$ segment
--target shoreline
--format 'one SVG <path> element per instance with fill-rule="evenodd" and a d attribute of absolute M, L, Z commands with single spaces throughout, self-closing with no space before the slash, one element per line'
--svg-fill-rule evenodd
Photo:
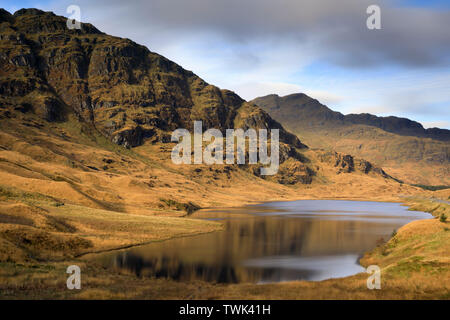
<path fill-rule="evenodd" d="M 435 242 L 433 237 L 448 237 L 450 232 L 446 232 L 448 224 L 439 223 L 439 219 L 425 219 L 411 222 L 398 229 L 396 236 L 385 243 L 370 250 L 357 259 L 357 263 L 364 268 L 371 264 L 379 265 L 383 273 L 383 279 L 389 279 L 383 286 L 383 290 L 368 290 L 366 286 L 367 274 L 359 273 L 345 277 L 316 281 L 290 281 L 275 283 L 256 284 L 250 283 L 229 284 L 209 283 L 204 281 L 184 282 L 159 278 L 139 278 L 133 273 L 117 271 L 102 266 L 98 262 L 86 260 L 85 255 L 101 254 L 107 251 L 118 251 L 171 239 L 152 240 L 144 244 L 134 244 L 119 248 L 113 248 L 99 252 L 91 252 L 74 257 L 56 261 L 14 262 L 0 262 L 0 299 L 152 299 L 156 300 L 169 299 L 243 299 L 247 300 L 260 299 L 379 299 L 450 299 L 450 273 L 448 253 L 445 249 L 422 258 L 423 253 L 415 253 L 414 248 L 421 246 L 429 246 Z M 67 265 L 78 264 L 83 271 L 83 290 L 78 291 L 65 290 L 66 272 Z M 434 261 L 439 261 L 439 267 L 431 274 L 416 273 L 417 268 L 427 268 Z M 411 201 L 373 201 L 380 202 L 401 203 L 410 209 L 417 205 Z M 430 213 L 434 216 L 432 202 L 428 200 L 429 210 L 416 210 Z M 186 234 L 182 237 L 196 236 L 208 232 L 199 232 L 194 234 Z M 186 218 L 171 218 L 180 221 L 197 220 Z M 450 241 L 444 238 L 442 246 L 448 246 Z M 328 200 L 326 199 L 309 199 L 313 200 Z"/>
<path fill-rule="evenodd" d="M 257 201 L 254 203 L 240 206 L 222 207 L 221 208 L 215 207 L 202 208 L 197 211 L 208 210 L 222 210 L 239 208 L 243 208 L 246 206 L 281 202 L 306 201 L 320 201 L 324 200 L 341 201 L 369 202 L 388 203 L 399 203 L 403 206 L 408 207 L 408 211 L 412 211 L 429 213 L 432 217 L 428 219 L 424 219 L 414 220 L 416 221 L 431 220 L 437 218 L 432 213 L 418 210 L 411 210 L 412 205 L 401 201 L 384 201 L 380 200 L 378 201 L 370 200 L 362 201 L 364 200 L 344 199 L 337 199 L 325 198 L 323 199 L 305 199 L 278 201 Z M 137 248 L 151 244 L 182 238 L 187 238 L 215 232 L 224 232 L 223 228 L 220 230 L 216 230 L 212 231 L 195 233 L 193 234 L 177 235 L 167 239 L 155 240 L 143 243 L 127 245 L 127 246 L 102 250 L 98 251 L 84 253 L 74 256 L 75 259 L 85 257 L 89 255 L 100 255 L 106 253 L 117 251 L 121 251 L 133 248 Z M 377 247 L 374 247 L 358 256 L 357 262 L 361 267 L 365 267 L 360 261 L 369 253 Z M 319 282 L 334 279 L 343 279 L 357 275 L 358 273 L 346 277 L 325 279 L 318 281 L 303 280 L 309 282 Z M 282 283 L 290 283 L 296 281 L 285 281 Z M 404 227 L 415 221 L 413 221 L 400 227 Z M 223 224 L 219 221 L 214 221 L 216 222 L 223 226 Z M 182 216 L 177 218 L 183 219 L 186 216 Z M 393 237 L 391 237 L 385 241 L 387 242 Z M 197 220 L 205 220 L 200 218 Z M 90 261 L 89 259 L 83 261 Z"/>

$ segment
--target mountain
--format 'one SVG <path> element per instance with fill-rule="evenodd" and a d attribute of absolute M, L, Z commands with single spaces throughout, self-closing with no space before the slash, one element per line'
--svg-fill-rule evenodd
<path fill-rule="evenodd" d="M 283 97 L 274 94 L 256 98 L 251 101 L 259 106 L 271 114 L 276 118 L 280 118 L 285 122 L 294 115 L 303 123 L 310 127 L 342 127 L 354 125 L 365 125 L 375 127 L 391 133 L 408 136 L 427 138 L 449 142 L 450 140 L 450 130 L 435 128 L 426 129 L 419 123 L 406 118 L 401 118 L 393 116 L 385 117 L 380 117 L 367 113 L 346 115 L 332 110 L 318 101 L 302 93 L 288 95 Z"/>
<path fill-rule="evenodd" d="M 3 105 L 24 111 L 32 110 L 47 121 L 65 121 L 68 112 L 74 112 L 82 121 L 93 124 L 96 129 L 116 143 L 128 147 L 138 147 L 145 140 L 167 141 L 167 133 L 179 128 L 192 129 L 193 120 L 202 120 L 205 126 L 221 129 L 238 127 L 279 128 L 281 140 L 296 147 L 304 147 L 295 136 L 287 132 L 259 108 L 246 102 L 234 93 L 208 84 L 191 72 L 161 56 L 127 39 L 122 39 L 105 35 L 89 24 L 82 24 L 82 30 L 69 30 L 66 26 L 66 19 L 47 12 L 31 9 L 22 9 L 11 15 L 5 11 L 0 14 L 2 44 L 1 63 L 2 67 L 0 89 Z"/>
<path fill-rule="evenodd" d="M 239 206 L 245 203 L 306 198 L 340 198 L 383 200 L 398 200 L 399 196 L 428 193 L 421 189 L 400 183 L 381 168 L 363 159 L 331 150 L 312 150 L 257 105 L 247 102 L 231 91 L 220 89 L 207 83 L 192 72 L 132 41 L 104 34 L 92 25 L 83 23 L 81 30 L 69 30 L 66 26 L 66 18 L 35 9 L 22 9 L 13 14 L 0 9 L 0 261 L 17 261 L 69 257 L 88 252 L 118 248 L 176 236 L 215 230 L 221 225 L 189 219 L 176 219 L 172 217 L 186 216 L 201 207 Z M 191 130 L 195 120 L 203 120 L 203 129 L 216 128 L 222 131 L 235 128 L 280 129 L 280 168 L 275 176 L 260 176 L 259 165 L 216 164 L 176 165 L 171 160 L 171 152 L 175 144 L 170 141 L 172 131 L 181 127 Z"/>
<path fill-rule="evenodd" d="M 66 18 L 36 9 L 22 9 L 12 15 L 4 10 L 0 12 L 1 67 L 0 76 L 0 87 L 1 99 L 0 118 L 17 128 L 20 125 L 37 128 L 65 124 L 81 127 L 84 134 L 103 136 L 113 143 L 128 148 L 134 148 L 146 144 L 169 143 L 172 130 L 185 128 L 191 131 L 195 120 L 203 121 L 204 129 L 217 128 L 223 132 L 229 128 L 280 129 L 280 156 L 281 168 L 274 180 L 282 184 L 311 183 L 317 171 L 302 152 L 307 152 L 307 147 L 294 135 L 288 132 L 265 112 L 254 104 L 245 101 L 233 92 L 210 85 L 190 71 L 130 40 L 106 35 L 90 24 L 81 24 L 81 30 L 69 30 L 66 25 Z M 257 176 L 258 168 L 245 167 Z M 20 134 L 23 139 L 28 130 L 23 130 Z M 383 172 L 371 165 L 373 172 Z"/>
<path fill-rule="evenodd" d="M 412 209 L 431 212 L 437 217 L 448 212 L 449 189 L 432 192 L 400 182 L 379 166 L 351 153 L 317 149 L 314 144 L 307 145 L 264 110 L 230 91 L 220 89 L 207 83 L 192 72 L 132 41 L 107 35 L 90 24 L 82 24 L 82 30 L 67 30 L 66 18 L 36 9 L 22 9 L 13 14 L 0 10 L 0 299 L 160 299 L 281 298 L 320 298 L 331 292 L 338 298 L 380 298 L 379 294 L 366 289 L 366 276 L 361 274 L 346 278 L 312 283 L 303 281 L 284 284 L 227 284 L 148 277 L 141 267 L 150 263 L 165 270 L 182 270 L 205 271 L 203 267 L 147 259 L 127 254 L 116 261 L 118 266 L 128 260 L 136 262 L 136 271 L 104 267 L 95 256 L 84 256 L 171 239 L 218 231 L 231 227 L 223 216 L 224 210 L 239 219 L 242 214 L 235 208 L 244 204 L 305 199 L 341 199 L 370 201 L 395 201 L 413 205 Z M 383 292 L 383 298 L 413 297 L 438 298 L 444 296 L 448 277 L 448 249 L 448 228 L 437 219 L 413 222 L 394 232 L 388 243 L 378 240 L 373 251 L 363 256 L 364 265 L 379 265 L 395 284 Z M 208 164 L 178 165 L 171 161 L 172 148 L 171 133 L 178 128 L 191 129 L 194 120 L 203 120 L 204 128 L 280 129 L 280 168 L 275 176 L 259 176 L 259 165 Z M 288 229 L 275 218 L 269 225 L 253 218 L 254 223 L 240 225 L 234 236 L 225 235 L 231 248 L 242 247 L 242 239 L 251 235 L 270 240 L 270 234 L 287 239 L 300 235 L 287 250 L 310 250 L 301 239 L 311 233 L 315 239 L 328 239 L 343 247 L 335 220 L 341 216 L 335 215 L 314 229 L 306 219 L 304 231 L 291 224 Z M 82 290 L 67 290 L 67 283 L 76 273 L 68 274 L 68 266 L 79 266 L 82 273 Z M 364 135 L 369 127 L 375 132 L 410 140 L 410 136 L 387 132 L 382 129 L 358 124 Z M 219 259 L 223 263 L 220 273 L 236 278 L 238 272 Z M 269 250 L 257 241 L 250 245 L 252 252 Z M 349 233 L 366 223 L 356 216 Z M 433 279 L 418 272 L 436 266 Z M 194 220 L 190 215 L 197 209 L 213 208 L 200 214 Z M 322 143 L 333 143 L 334 136 L 322 136 Z M 425 141 L 446 142 L 429 138 L 413 137 Z"/>
<path fill-rule="evenodd" d="M 281 97 L 277 95 L 270 95 L 257 98 L 251 101 L 266 111 L 275 119 L 309 145 L 325 149 L 331 149 L 350 154 L 366 159 L 383 168 L 390 174 L 408 183 L 431 185 L 450 185 L 450 130 L 434 128 L 426 129 L 419 123 L 408 119 L 395 117 L 379 117 L 369 114 L 350 114 L 346 115 L 332 110 L 318 101 L 304 94 L 300 93 Z"/>
<path fill-rule="evenodd" d="M 245 101 L 233 92 L 220 89 L 207 83 L 191 72 L 140 45 L 129 40 L 105 35 L 90 24 L 82 24 L 81 30 L 69 30 L 66 26 L 66 18 L 34 9 L 21 9 L 13 15 L 3 10 L 0 15 L 1 22 L 0 89 L 2 107 L 0 117 L 9 119 L 13 113 L 33 114 L 50 123 L 65 122 L 73 115 L 78 121 L 89 125 L 112 142 L 127 148 L 140 146 L 145 142 L 169 142 L 172 131 L 178 128 L 185 128 L 192 131 L 194 120 L 202 120 L 204 128 L 216 128 L 222 131 L 234 128 L 279 129 L 283 152 L 295 157 L 295 148 L 306 148 L 295 135 L 287 132 L 262 109 Z"/>

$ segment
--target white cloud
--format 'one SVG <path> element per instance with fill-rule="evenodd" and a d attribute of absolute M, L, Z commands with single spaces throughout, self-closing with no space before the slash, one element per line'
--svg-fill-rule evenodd
<path fill-rule="evenodd" d="M 318 90 L 314 90 L 304 89 L 302 92 L 324 104 L 329 106 L 338 105 L 346 101 L 347 99 L 346 97 L 326 91 Z"/>
<path fill-rule="evenodd" d="M 301 87 L 297 85 L 288 83 L 274 82 L 248 82 L 237 85 L 231 89 L 237 92 L 243 92 L 242 97 L 247 100 L 251 100 L 257 97 L 264 96 L 270 94 L 278 94 L 279 96 L 283 96 L 295 93 L 301 92 Z"/>
<path fill-rule="evenodd" d="M 450 128 L 450 121 L 421 121 L 422 125 L 426 128 L 435 128 L 433 127 L 442 128 Z"/>
<path fill-rule="evenodd" d="M 368 112 L 376 114 L 404 116 L 428 121 L 449 120 L 450 90 L 450 70 L 448 66 L 450 47 L 450 10 L 444 10 L 400 8 L 394 9 L 395 1 L 381 0 L 383 30 L 368 33 L 365 27 L 365 7 L 370 0 L 326 0 L 318 1 L 282 0 L 278 1 L 268 0 L 155 0 L 147 1 L 139 0 L 130 4 L 125 2 L 100 0 L 94 1 L 79 0 L 74 3 L 81 6 L 83 20 L 90 22 L 106 33 L 129 38 L 171 59 L 215 85 L 235 91 L 246 100 L 272 93 L 283 95 L 299 92 L 304 92 L 335 110 L 345 113 L 356 112 Z M 74 1 L 62 1 L 43 9 L 56 11 L 60 14 L 65 14 L 65 8 Z M 312 71 L 307 67 L 317 62 L 333 66 L 329 72 L 325 70 Z M 377 69 L 387 68 L 386 76 L 377 74 Z M 439 69 L 432 67 L 440 63 Z"/>

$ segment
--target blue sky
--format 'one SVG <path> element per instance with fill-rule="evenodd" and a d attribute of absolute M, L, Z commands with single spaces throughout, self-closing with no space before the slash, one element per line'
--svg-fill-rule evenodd
<path fill-rule="evenodd" d="M 398 4 L 404 6 L 412 6 L 426 8 L 450 8 L 450 2 L 447 0 L 400 0 L 399 2 L 398 0 Z"/>
<path fill-rule="evenodd" d="M 358 113 L 367 112 L 383 116 L 392 115 L 407 117 L 420 122 L 426 127 L 436 126 L 450 129 L 450 1 L 388 0 L 323 0 L 319 1 L 285 0 L 213 0 L 138 0 L 126 2 L 115 0 L 89 0 L 47 1 L 0 1 L 0 6 L 11 12 L 23 7 L 35 7 L 68 16 L 65 11 L 70 4 L 80 5 L 83 21 L 92 23 L 106 33 L 129 38 L 173 60 L 219 87 L 233 90 L 246 99 L 273 93 L 283 95 L 299 92 L 308 94 L 335 110 L 345 113 Z M 368 30 L 364 24 L 368 16 L 365 11 L 369 4 L 378 4 L 381 9 L 382 30 Z"/>

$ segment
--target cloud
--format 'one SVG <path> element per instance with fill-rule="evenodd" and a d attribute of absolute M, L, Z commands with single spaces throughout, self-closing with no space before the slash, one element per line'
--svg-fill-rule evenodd
<path fill-rule="evenodd" d="M 249 100 L 262 96 L 267 95 L 268 92 L 282 96 L 300 92 L 302 88 L 299 86 L 294 84 L 278 82 L 248 82 L 237 85 L 233 90 L 246 93 L 243 97 L 244 99 Z"/>
<path fill-rule="evenodd" d="M 433 73 L 424 71 L 406 72 L 384 78 L 378 78 L 361 80 L 351 86 L 351 89 L 340 89 L 346 92 L 346 96 L 351 97 L 357 101 L 361 101 L 363 95 L 368 102 L 368 106 L 354 106 L 352 112 L 367 112 L 388 115 L 394 115 L 400 113 L 405 115 L 426 116 L 432 114 L 441 119 L 450 117 L 450 74 L 450 67 L 438 73 Z"/>
<path fill-rule="evenodd" d="M 185 68 L 193 71 L 208 82 L 235 91 L 246 99 L 273 93 L 284 95 L 296 92 L 304 92 L 335 109 L 344 113 L 353 112 L 370 112 L 376 114 L 406 116 L 428 121 L 449 120 L 450 88 L 450 8 L 424 7 L 420 8 L 409 6 L 407 1 L 393 0 L 376 0 L 381 9 L 382 30 L 370 30 L 366 29 L 367 7 L 372 4 L 373 0 L 276 0 L 136 0 L 131 4 L 116 0 L 72 0 L 50 3 L 45 9 L 64 15 L 67 5 L 74 3 L 81 7 L 83 21 L 90 22 L 106 33 L 131 39 L 175 61 Z"/>
<path fill-rule="evenodd" d="M 341 103 L 347 99 L 342 96 L 327 91 L 315 90 L 305 89 L 300 92 L 302 92 L 326 105 L 337 105 Z"/>
<path fill-rule="evenodd" d="M 422 125 L 426 128 L 450 128 L 450 121 L 421 121 Z"/>
<path fill-rule="evenodd" d="M 186 37 L 193 37 L 206 31 L 219 37 L 225 37 L 226 41 L 234 44 L 280 39 L 284 41 L 288 39 L 299 44 L 315 42 L 315 56 L 330 63 L 353 68 L 366 68 L 388 63 L 410 66 L 438 66 L 449 63 L 450 39 L 450 9 L 438 10 L 431 8 L 395 7 L 397 1 L 377 0 L 381 10 L 382 30 L 368 30 L 366 26 L 366 10 L 369 5 L 373 4 L 373 0 L 323 0 L 319 1 L 283 0 L 213 0 L 140 0 L 134 1 L 132 7 L 125 2 L 117 0 L 101 0 L 95 1 L 81 0 L 77 2 L 89 20 L 97 20 L 111 32 L 118 35 L 132 34 L 141 41 L 158 43 L 170 41 L 181 41 Z"/>

